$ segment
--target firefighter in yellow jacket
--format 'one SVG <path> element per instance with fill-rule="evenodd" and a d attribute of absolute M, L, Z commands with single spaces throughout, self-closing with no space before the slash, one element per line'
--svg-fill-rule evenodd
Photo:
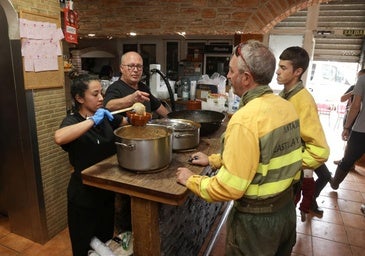
<path fill-rule="evenodd" d="M 286 48 L 281 54 L 277 71 L 276 70 L 278 84 L 283 84 L 284 88 L 279 95 L 292 103 L 297 111 L 300 121 L 300 131 L 303 144 L 303 159 L 302 200 L 299 207 L 301 213 L 302 221 L 306 221 L 306 214 L 311 210 L 315 213 L 317 217 L 322 217 L 323 211 L 319 209 L 316 200 L 322 190 L 328 182 L 331 176 L 329 171 L 325 164 L 329 156 L 330 151 L 325 136 L 318 114 L 317 106 L 311 94 L 305 89 L 301 79 L 302 75 L 306 70 L 309 64 L 309 56 L 305 49 L 297 46 Z M 313 176 L 313 170 L 319 178 L 315 182 Z M 298 193 L 296 202 L 300 201 L 300 193 Z"/>
<path fill-rule="evenodd" d="M 185 167 L 179 167 L 176 174 L 178 183 L 186 186 L 197 195 L 210 202 L 235 200 L 227 222 L 227 232 L 226 255 L 290 255 L 296 240 L 296 215 L 293 197 L 293 184 L 299 182 L 302 160 L 301 143 L 298 116 L 292 104 L 273 93 L 268 84 L 271 80 L 275 71 L 275 58 L 271 51 L 261 43 L 256 41 L 249 41 L 245 44 L 241 44 L 234 48 L 229 67 L 228 77 L 236 95 L 241 97 L 240 108 L 231 118 L 222 139 L 222 145 L 221 154 L 215 154 L 208 156 L 201 152 L 192 154 L 193 164 L 205 166 L 209 165 L 213 168 L 218 169 L 216 175 L 211 177 L 197 175 Z"/>

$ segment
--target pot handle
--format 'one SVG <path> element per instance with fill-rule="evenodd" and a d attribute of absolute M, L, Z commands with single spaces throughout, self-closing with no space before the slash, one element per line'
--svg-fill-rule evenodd
<path fill-rule="evenodd" d="M 118 142 L 115 142 L 116 145 L 120 146 L 124 149 L 126 149 L 130 151 L 135 150 L 136 146 L 135 144 L 126 144 Z"/>
<path fill-rule="evenodd" d="M 189 133 L 186 133 L 182 134 L 174 134 L 174 137 L 177 138 L 191 137 L 195 136 L 195 134 Z"/>

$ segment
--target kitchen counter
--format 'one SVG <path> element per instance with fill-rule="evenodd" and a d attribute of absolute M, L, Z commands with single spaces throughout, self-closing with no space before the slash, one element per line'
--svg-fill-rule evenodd
<path fill-rule="evenodd" d="M 177 183 L 175 174 L 178 167 L 184 166 L 188 167 L 197 174 L 209 175 L 212 171 L 209 167 L 202 168 L 202 167 L 190 165 L 187 161 L 193 151 L 201 151 L 209 155 L 210 154 L 219 152 L 220 146 L 220 136 L 225 129 L 225 122 L 219 130 L 209 136 L 200 138 L 200 142 L 198 146 L 195 150 L 186 152 L 174 152 L 171 163 L 166 169 L 153 173 L 138 173 L 121 168 L 118 163 L 116 154 L 86 169 L 82 173 L 82 179 L 85 184 L 131 196 L 131 202 L 132 228 L 134 236 L 134 256 L 145 255 L 161 255 L 161 245 L 159 225 L 160 209 L 161 204 L 174 206 L 183 205 L 192 193 L 185 187 Z"/>

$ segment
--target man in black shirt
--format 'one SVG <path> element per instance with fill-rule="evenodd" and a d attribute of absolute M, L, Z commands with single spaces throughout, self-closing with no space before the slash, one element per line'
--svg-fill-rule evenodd
<path fill-rule="evenodd" d="M 109 86 L 105 94 L 104 103 L 106 108 L 112 111 L 129 107 L 138 102 L 143 103 L 146 107 L 146 112 L 156 112 L 159 116 L 166 117 L 168 113 L 168 111 L 157 98 L 152 95 L 148 87 L 140 81 L 142 76 L 143 66 L 143 60 L 139 53 L 130 51 L 124 54 L 121 58 L 120 70 L 122 75 L 120 79 Z"/>

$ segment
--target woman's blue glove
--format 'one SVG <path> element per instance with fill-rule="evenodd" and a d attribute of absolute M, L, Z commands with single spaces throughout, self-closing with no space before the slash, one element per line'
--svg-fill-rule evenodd
<path fill-rule="evenodd" d="M 113 115 L 108 110 L 103 108 L 99 108 L 95 113 L 94 115 L 90 117 L 94 122 L 94 126 L 96 126 L 100 124 L 104 118 L 106 116 L 111 122 L 114 118 Z"/>

